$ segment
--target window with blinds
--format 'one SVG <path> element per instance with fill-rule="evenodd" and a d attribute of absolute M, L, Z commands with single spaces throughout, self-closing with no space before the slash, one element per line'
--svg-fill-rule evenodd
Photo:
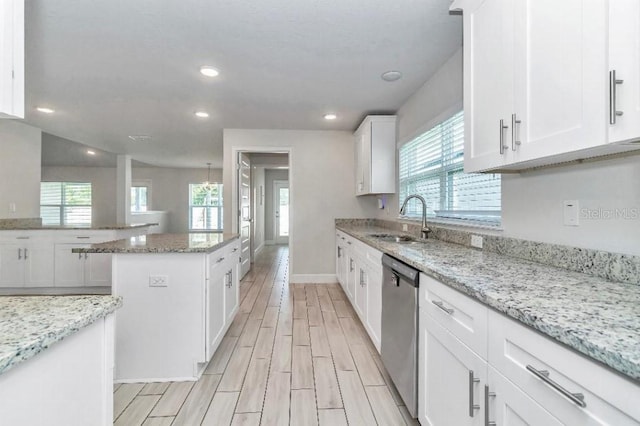
<path fill-rule="evenodd" d="M 40 198 L 42 225 L 71 226 L 90 226 L 92 215 L 92 190 L 91 183 L 67 182 L 41 182 L 41 194 Z"/>
<path fill-rule="evenodd" d="M 501 180 L 499 174 L 467 174 L 463 172 L 464 126 L 462 111 L 402 146 L 399 155 L 399 198 L 400 206 L 408 195 L 417 194 L 423 196 L 427 202 L 427 213 L 429 217 L 474 222 L 481 222 L 491 225 L 499 225 L 501 216 Z M 410 200 L 406 210 L 406 217 L 421 217 L 421 206 L 414 200 Z"/>
<path fill-rule="evenodd" d="M 209 184 L 189 184 L 189 230 L 207 230 L 220 231 L 223 227 L 223 184 L 211 183 Z"/>

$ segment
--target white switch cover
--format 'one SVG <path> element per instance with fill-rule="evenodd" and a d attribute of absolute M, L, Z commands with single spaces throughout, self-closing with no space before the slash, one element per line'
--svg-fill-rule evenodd
<path fill-rule="evenodd" d="M 472 235 L 471 238 L 471 245 L 472 247 L 481 248 L 483 247 L 483 237 L 478 235 Z"/>
<path fill-rule="evenodd" d="M 16 204 L 15 202 L 11 202 L 10 204 L 9 202 L 9 208 L 10 212 L 15 213 L 16 211 Z"/>
<path fill-rule="evenodd" d="M 579 226 L 579 200 L 566 200 L 563 202 L 564 224 L 566 226 Z"/>
<path fill-rule="evenodd" d="M 407 232 L 408 230 L 408 225 L 406 224 L 402 224 L 402 228 L 403 232 Z"/>
<path fill-rule="evenodd" d="M 168 285 L 168 276 L 160 275 L 150 275 L 149 280 L 149 286 L 152 287 L 167 287 Z"/>

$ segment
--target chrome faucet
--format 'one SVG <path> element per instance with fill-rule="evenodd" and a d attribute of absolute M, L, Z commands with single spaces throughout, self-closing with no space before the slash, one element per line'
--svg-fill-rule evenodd
<path fill-rule="evenodd" d="M 422 204 L 422 223 L 421 238 L 426 239 L 428 238 L 428 233 L 432 231 L 427 227 L 426 218 L 426 213 L 427 207 L 425 199 L 419 195 L 410 195 L 406 197 L 403 203 L 399 213 L 401 215 L 405 215 L 405 212 L 407 204 L 410 199 L 415 198 L 419 200 Z"/>

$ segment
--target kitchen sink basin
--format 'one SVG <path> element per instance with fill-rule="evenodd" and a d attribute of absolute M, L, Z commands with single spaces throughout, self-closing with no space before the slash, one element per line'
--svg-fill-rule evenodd
<path fill-rule="evenodd" d="M 367 236 L 386 242 L 392 242 L 399 243 L 412 244 L 419 243 L 415 237 L 405 235 L 383 234 L 370 234 Z"/>

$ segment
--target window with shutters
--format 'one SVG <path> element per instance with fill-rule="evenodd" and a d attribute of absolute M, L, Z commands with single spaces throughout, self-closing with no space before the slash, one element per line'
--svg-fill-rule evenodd
<path fill-rule="evenodd" d="M 91 226 L 92 214 L 92 187 L 91 183 L 76 182 L 41 182 L 40 208 L 40 213 L 43 225 L 56 226 Z"/>
<path fill-rule="evenodd" d="M 468 174 L 463 172 L 464 148 L 464 115 L 461 111 L 402 146 L 399 153 L 399 198 L 400 206 L 408 195 L 417 194 L 423 196 L 427 202 L 427 215 L 432 218 L 455 221 L 461 223 L 494 225 L 499 226 L 501 218 L 501 180 L 499 174 Z M 406 217 L 421 217 L 421 205 L 415 200 L 410 200 L 406 210 Z"/>

